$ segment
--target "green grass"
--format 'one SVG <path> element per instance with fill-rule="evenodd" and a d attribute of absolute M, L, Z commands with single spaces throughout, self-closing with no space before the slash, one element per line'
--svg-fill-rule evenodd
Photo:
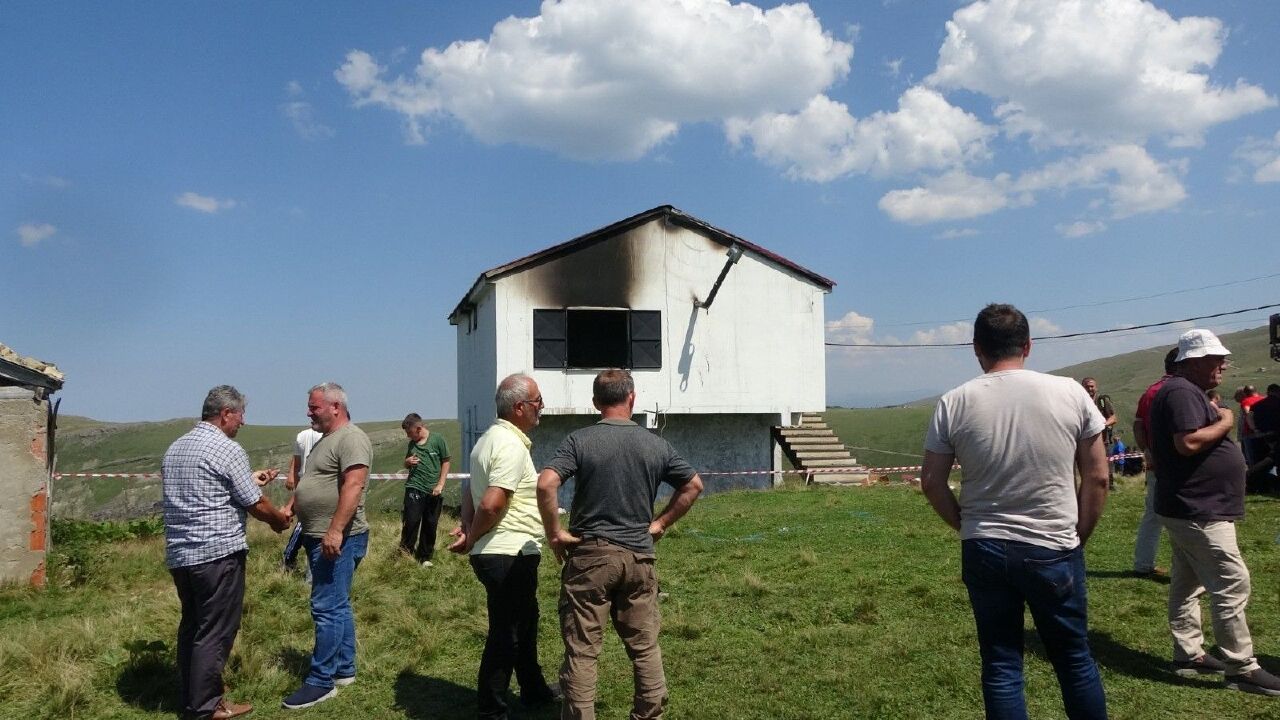
<path fill-rule="evenodd" d="M 966 595 L 959 578 L 958 542 L 917 492 L 900 485 L 865 488 L 735 492 L 704 498 L 659 546 L 664 652 L 671 691 L 670 718 L 879 718 L 963 719 L 981 717 L 978 654 Z M 173 708 L 173 642 L 179 609 L 157 538 L 115 540 L 97 547 L 77 574 L 54 557 L 51 587 L 43 592 L 11 588 L 0 593 L 0 717 L 170 718 Z M 370 555 L 358 571 L 354 599 L 359 625 L 360 680 L 333 700 L 306 712 L 308 718 L 474 718 L 474 680 L 484 635 L 484 594 L 463 558 L 438 554 L 437 568 L 422 570 L 393 552 L 399 524 L 394 516 L 374 515 Z M 1164 618 L 1166 585 L 1126 577 L 1142 495 L 1141 482 L 1128 479 L 1112 499 L 1088 551 L 1091 631 L 1113 718 L 1272 718 L 1280 715 L 1277 701 L 1227 691 L 1207 681 L 1182 681 L 1164 670 L 1171 647 Z M 244 623 L 227 674 L 234 698 L 254 701 L 258 718 L 286 717 L 277 705 L 304 674 L 313 634 L 303 581 L 275 570 L 282 539 L 254 523 Z M 1280 669 L 1280 554 L 1273 536 L 1280 525 L 1280 501 L 1250 497 L 1239 540 L 1255 582 L 1249 618 L 1258 654 L 1272 670 Z M 601 660 L 600 717 L 625 717 L 630 699 L 630 670 L 619 642 L 609 636 Z M 1032 718 L 1063 718 L 1055 677 L 1029 632 L 1026 688 Z M 556 565 L 547 558 L 540 573 L 540 656 L 547 675 L 555 674 L 562 651 L 555 623 Z"/>

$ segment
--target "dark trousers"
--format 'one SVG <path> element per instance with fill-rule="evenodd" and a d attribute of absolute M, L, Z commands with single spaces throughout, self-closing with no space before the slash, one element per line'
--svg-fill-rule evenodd
<path fill-rule="evenodd" d="M 1083 548 L 1057 550 L 1018 542 L 992 539 L 962 540 L 962 576 L 968 590 L 974 614 L 982 662 L 982 683 L 986 717 L 990 720 L 1024 720 L 1028 717 L 1023 689 L 1023 628 L 1025 608 L 1030 609 L 1037 631 L 1056 674 L 1068 719 L 1077 720 L 1107 720 L 1103 686 L 1087 641 L 1087 601 Z"/>
<path fill-rule="evenodd" d="M 442 507 L 442 497 L 408 487 L 405 492 L 402 515 L 402 529 L 400 546 L 403 551 L 413 555 L 419 562 L 432 559 L 434 551 L 438 523 Z"/>
<path fill-rule="evenodd" d="M 245 585 L 245 562 L 247 551 L 242 550 L 229 556 L 198 565 L 170 569 L 181 605 L 181 618 L 178 630 L 177 653 L 181 708 L 184 713 L 202 717 L 213 713 L 222 698 L 223 690 L 222 673 L 240 626 Z"/>
<path fill-rule="evenodd" d="M 536 593 L 540 554 L 514 555 L 481 554 L 470 556 L 473 572 L 487 590 L 488 632 L 478 675 L 478 718 L 507 718 L 507 706 L 503 698 L 514 670 L 523 698 L 530 701 L 544 699 L 551 695 L 537 658 L 537 630 L 539 615 Z"/>

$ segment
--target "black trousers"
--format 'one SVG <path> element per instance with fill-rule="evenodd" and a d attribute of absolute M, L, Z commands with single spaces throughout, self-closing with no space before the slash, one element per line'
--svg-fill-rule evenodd
<path fill-rule="evenodd" d="M 486 589 L 488 617 L 488 632 L 478 674 L 478 716 L 481 720 L 507 718 L 507 706 L 503 697 L 509 686 L 513 669 L 521 690 L 521 697 L 530 701 L 546 699 L 551 694 L 537 659 L 537 630 L 539 615 L 536 593 L 540 554 L 518 555 L 479 554 L 471 556 L 470 560 L 474 573 Z"/>
<path fill-rule="evenodd" d="M 439 518 L 441 513 L 443 500 L 441 496 L 408 488 L 405 492 L 402 515 L 402 529 L 400 546 L 403 551 L 413 555 L 419 562 L 431 559 L 433 555 Z"/>
<path fill-rule="evenodd" d="M 247 551 L 243 550 L 229 556 L 201 564 L 171 570 L 181 607 L 181 618 L 178 630 L 177 651 L 181 709 L 185 714 L 200 717 L 212 714 L 223 696 L 223 671 L 240 626 L 245 586 L 245 563 Z"/>

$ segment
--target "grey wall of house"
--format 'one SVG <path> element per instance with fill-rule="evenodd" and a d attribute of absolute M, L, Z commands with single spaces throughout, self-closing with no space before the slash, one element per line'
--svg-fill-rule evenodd
<path fill-rule="evenodd" d="M 44 549 L 48 542 L 44 497 L 48 477 L 44 457 L 47 416 L 46 402 L 36 400 L 31 390 L 15 387 L 0 387 L 0 584 L 25 583 L 43 579 Z M 32 550 L 33 531 L 37 530 L 32 517 L 39 506 L 44 537 L 37 543 L 42 549 Z"/>
<path fill-rule="evenodd" d="M 770 428 L 778 422 L 777 414 L 673 414 L 660 416 L 656 433 L 667 439 L 681 456 L 700 472 L 717 471 L 774 470 L 775 455 Z M 570 432 L 598 421 L 599 416 L 571 415 L 544 415 L 539 425 L 530 435 L 533 445 L 531 453 L 539 471 Z M 766 489 L 774 486 L 770 475 L 720 476 L 703 477 L 707 492 L 717 492 L 734 489 Z M 570 480 L 560 489 L 561 506 L 567 508 L 572 499 L 574 482 Z M 659 497 L 668 495 L 671 489 L 664 484 Z M 644 423 L 644 415 L 636 415 L 636 422 Z"/>

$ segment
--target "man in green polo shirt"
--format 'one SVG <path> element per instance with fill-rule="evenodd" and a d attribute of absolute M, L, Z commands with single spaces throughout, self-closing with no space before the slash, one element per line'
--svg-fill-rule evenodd
<path fill-rule="evenodd" d="M 440 433 L 431 433 L 418 413 L 409 413 L 401 424 L 409 441 L 404 465 L 410 471 L 406 481 L 402 517 L 401 550 L 425 567 L 431 568 L 438 522 L 442 506 L 442 493 L 450 466 L 450 456 L 446 441 Z"/>

